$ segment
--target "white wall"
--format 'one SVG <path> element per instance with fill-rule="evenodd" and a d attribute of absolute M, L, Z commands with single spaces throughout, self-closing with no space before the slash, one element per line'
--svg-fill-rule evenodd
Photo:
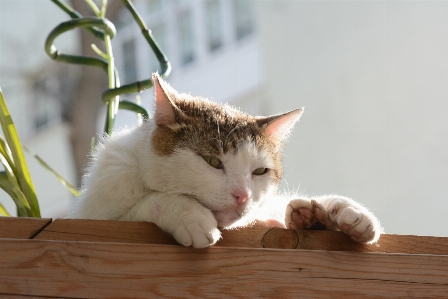
<path fill-rule="evenodd" d="M 414 234 L 448 236 L 448 218 L 445 214 L 448 206 L 448 118 L 445 114 L 448 109 L 448 2 L 423 1 L 419 2 L 372 1 L 368 2 L 342 1 L 263 1 L 258 10 L 259 30 L 270 100 L 275 101 L 270 110 L 275 113 L 305 106 L 305 112 L 285 152 L 285 178 L 290 189 L 297 188 L 307 194 L 338 193 L 352 197 L 362 202 L 377 214 L 388 233 Z"/>

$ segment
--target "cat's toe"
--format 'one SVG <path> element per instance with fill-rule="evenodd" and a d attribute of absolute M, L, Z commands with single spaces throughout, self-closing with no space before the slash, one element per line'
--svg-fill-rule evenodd
<path fill-rule="evenodd" d="M 180 226 L 182 227 L 178 227 L 173 233 L 173 236 L 178 243 L 186 247 L 188 247 L 192 246 L 193 242 L 191 235 L 188 232 L 187 228 L 183 226 Z"/>
<path fill-rule="evenodd" d="M 288 228 L 295 229 L 326 229 L 327 217 L 325 209 L 319 204 L 315 200 L 295 199 L 290 202 L 287 207 L 286 212 L 285 224 Z"/>
<path fill-rule="evenodd" d="M 197 225 L 189 225 L 189 228 L 178 229 L 173 235 L 177 242 L 182 245 L 187 247 L 191 246 L 195 248 L 204 248 L 215 244 L 219 240 L 221 236 L 221 232 L 216 228 L 205 229 Z"/>
<path fill-rule="evenodd" d="M 353 207 L 347 207 L 341 211 L 337 221 L 339 226 L 340 230 L 349 235 L 354 240 L 358 242 L 367 243 L 372 243 L 378 240 L 380 233 L 380 227 L 378 221 L 370 215 L 363 212 Z"/>
<path fill-rule="evenodd" d="M 195 231 L 196 232 L 192 234 L 192 247 L 197 248 L 204 248 L 213 245 L 219 240 L 221 236 L 221 232 L 216 228 L 206 229 L 208 228 L 202 228 Z"/>
<path fill-rule="evenodd" d="M 371 222 L 366 219 L 367 220 L 363 221 L 357 225 L 351 230 L 349 234 L 353 240 L 364 243 L 372 242 L 371 241 L 375 239 L 376 233 L 374 229 L 374 224 L 373 226 Z"/>
<path fill-rule="evenodd" d="M 312 211 L 312 206 L 310 202 L 306 200 L 300 199 L 293 200 L 287 205 L 286 209 L 285 218 L 285 224 L 287 228 L 296 229 L 301 229 L 306 227 L 309 222 L 309 218 L 311 218 Z"/>
<path fill-rule="evenodd" d="M 182 222 L 176 229 L 173 235 L 177 242 L 187 247 L 191 246 L 195 248 L 204 248 L 215 244 L 221 237 L 221 233 L 217 227 L 217 222 L 212 213 L 209 210 L 205 209 L 200 213 L 193 213 L 184 218 Z"/>

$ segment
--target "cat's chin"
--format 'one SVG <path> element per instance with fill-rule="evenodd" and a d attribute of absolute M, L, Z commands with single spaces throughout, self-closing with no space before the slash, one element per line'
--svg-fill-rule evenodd
<path fill-rule="evenodd" d="M 242 218 L 242 212 L 241 212 L 236 209 L 234 210 L 213 211 L 213 213 L 218 223 L 218 226 L 222 228 L 230 228 L 235 226 L 239 226 L 238 224 Z"/>

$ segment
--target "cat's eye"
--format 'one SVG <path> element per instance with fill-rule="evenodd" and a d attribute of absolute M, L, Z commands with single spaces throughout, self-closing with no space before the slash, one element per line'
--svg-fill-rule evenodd
<path fill-rule="evenodd" d="M 214 156 L 204 155 L 201 157 L 211 166 L 217 169 L 222 169 L 223 167 L 223 165 L 220 159 Z"/>
<path fill-rule="evenodd" d="M 267 173 L 268 169 L 268 168 L 259 168 L 255 169 L 252 173 L 254 175 L 258 175 L 256 176 L 263 175 L 266 173 Z"/>

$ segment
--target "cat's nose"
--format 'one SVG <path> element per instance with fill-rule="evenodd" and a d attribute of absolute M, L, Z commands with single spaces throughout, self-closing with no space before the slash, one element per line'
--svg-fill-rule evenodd
<path fill-rule="evenodd" d="M 235 190 L 232 194 L 236 201 L 238 205 L 242 205 L 249 197 L 250 199 L 251 193 L 249 190 L 239 189 L 240 190 Z"/>

